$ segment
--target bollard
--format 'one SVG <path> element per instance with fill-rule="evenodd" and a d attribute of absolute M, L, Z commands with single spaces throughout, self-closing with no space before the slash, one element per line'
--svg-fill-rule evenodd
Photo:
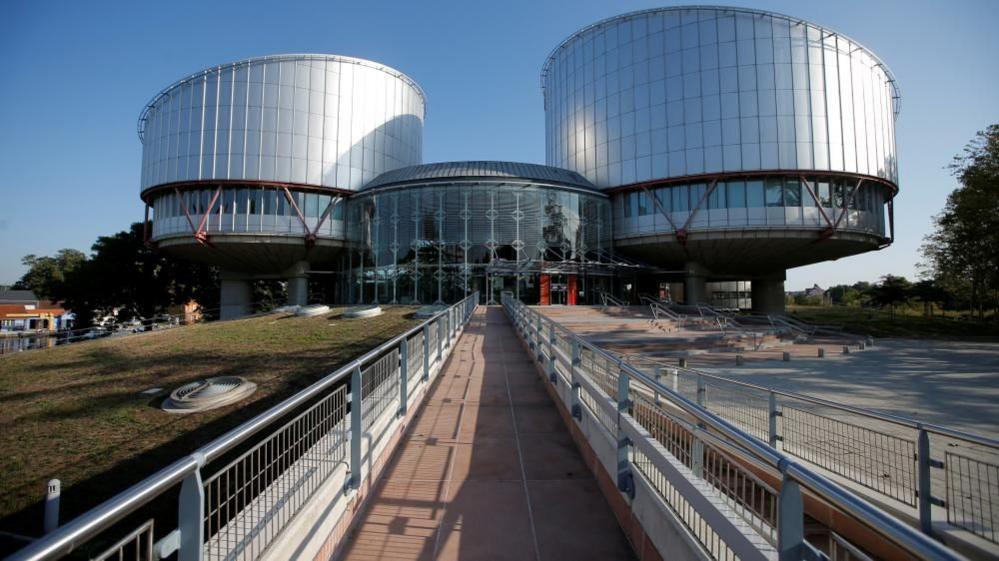
<path fill-rule="evenodd" d="M 824 348 L 821 348 L 821 347 L 817 349 L 817 356 L 820 358 L 824 358 L 825 354 L 825 352 Z"/>
<path fill-rule="evenodd" d="M 680 368 L 687 368 L 687 359 L 685 358 L 679 358 L 678 364 Z"/>
<path fill-rule="evenodd" d="M 736 365 L 743 365 L 744 361 L 744 359 L 742 355 L 736 355 Z"/>
<path fill-rule="evenodd" d="M 45 535 L 58 528 L 59 524 L 60 497 L 61 495 L 61 483 L 59 479 L 53 479 L 48 482 L 44 508 L 44 521 L 43 528 Z"/>
<path fill-rule="evenodd" d="M 850 354 L 850 351 L 849 346 L 845 345 L 842 348 L 842 354 Z"/>
<path fill-rule="evenodd" d="M 789 361 L 790 361 L 791 357 L 789 352 L 788 351 L 784 351 L 782 354 L 782 360 L 786 362 Z"/>

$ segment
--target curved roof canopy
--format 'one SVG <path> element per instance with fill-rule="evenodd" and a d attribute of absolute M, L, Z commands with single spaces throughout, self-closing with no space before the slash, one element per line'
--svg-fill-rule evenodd
<path fill-rule="evenodd" d="M 599 189 L 578 173 L 560 168 L 536 164 L 498 161 L 460 161 L 425 164 L 401 168 L 386 172 L 378 176 L 364 187 L 362 191 L 376 188 L 423 181 L 443 181 L 461 179 L 504 179 L 570 186 L 599 192 Z"/>

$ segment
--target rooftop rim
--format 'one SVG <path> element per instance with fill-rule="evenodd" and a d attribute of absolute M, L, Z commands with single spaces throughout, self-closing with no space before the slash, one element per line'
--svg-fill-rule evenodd
<path fill-rule="evenodd" d="M 425 117 L 427 108 L 426 96 L 422 88 L 416 81 L 400 71 L 386 65 L 366 59 L 342 55 L 318 53 L 285 53 L 287 54 L 269 55 L 249 58 L 208 67 L 187 76 L 174 82 L 156 94 L 146 104 L 140 114 L 137 123 L 137 132 L 140 142 L 144 142 L 144 131 L 149 111 L 155 106 L 157 102 L 175 88 L 200 77 L 212 71 L 219 71 L 224 68 L 244 66 L 263 61 L 320 60 L 332 60 L 360 65 L 379 70 L 399 79 L 406 83 L 416 90 L 421 99 Z"/>
<path fill-rule="evenodd" d="M 540 164 L 492 160 L 469 160 L 428 163 L 404 167 L 384 172 L 365 185 L 357 194 L 378 190 L 395 188 L 409 184 L 443 183 L 476 180 L 482 180 L 508 183 L 517 181 L 557 187 L 568 187 L 598 194 L 604 192 L 576 172 L 561 168 Z"/>
<path fill-rule="evenodd" d="M 901 97 L 900 88 L 894 75 L 888 66 L 873 51 L 851 37 L 832 29 L 801 18 L 789 16 L 781 13 L 740 7 L 713 5 L 682 5 L 639 10 L 625 13 L 603 19 L 582 28 L 573 33 L 561 42 L 550 52 L 543 65 L 540 76 L 541 87 L 544 99 L 546 98 L 545 85 L 545 79 L 554 60 L 555 54 L 572 41 L 591 31 L 602 27 L 612 22 L 633 18 L 637 16 L 661 12 L 691 10 L 707 10 L 724 11 L 778 17 L 797 24 L 808 24 L 824 31 L 847 39 L 862 49 L 875 60 L 876 64 L 886 73 L 893 89 L 894 115 L 896 120 L 900 109 Z"/>

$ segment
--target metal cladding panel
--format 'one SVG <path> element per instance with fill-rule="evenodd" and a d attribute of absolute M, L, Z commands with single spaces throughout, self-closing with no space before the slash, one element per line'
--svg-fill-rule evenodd
<path fill-rule="evenodd" d="M 415 82 L 391 68 L 360 59 L 330 55 L 281 55 L 237 62 L 210 68 L 177 82 L 156 96 L 139 117 L 139 133 L 143 146 L 141 190 L 163 184 L 192 181 L 237 180 L 289 183 L 355 190 L 384 171 L 420 163 L 422 156 L 422 131 L 425 112 L 424 94 Z"/>
<path fill-rule="evenodd" d="M 713 173 L 764 170 L 836 171 L 876 176 L 897 184 L 894 118 L 898 110 L 899 93 L 891 72 L 873 53 L 843 35 L 798 19 L 759 11 L 717 7 L 677 7 L 630 13 L 594 24 L 571 36 L 552 52 L 541 73 L 545 99 L 547 164 L 577 171 L 602 189 L 651 180 Z"/>

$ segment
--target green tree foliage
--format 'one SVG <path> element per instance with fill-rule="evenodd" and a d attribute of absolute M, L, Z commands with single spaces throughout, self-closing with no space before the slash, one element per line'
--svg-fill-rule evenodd
<path fill-rule="evenodd" d="M 864 300 L 865 295 L 869 292 L 872 286 L 869 282 L 862 281 L 851 285 L 836 285 L 831 287 L 826 291 L 832 305 L 860 306 Z"/>
<path fill-rule="evenodd" d="M 911 295 L 923 303 L 923 315 L 927 317 L 933 317 L 933 305 L 944 306 L 950 304 L 953 298 L 947 289 L 932 279 L 924 279 L 912 285 Z"/>
<path fill-rule="evenodd" d="M 894 319 L 896 306 L 908 302 L 912 296 L 912 284 L 905 277 L 890 275 L 885 275 L 878 284 L 874 285 L 868 292 L 871 304 L 882 308 L 887 307 L 890 309 L 892 319 Z"/>
<path fill-rule="evenodd" d="M 999 310 L 999 124 L 994 124 L 978 134 L 953 161 L 950 168 L 961 185 L 949 195 L 942 213 L 935 218 L 935 231 L 925 238 L 922 250 L 924 258 L 923 266 L 926 276 L 967 303 L 982 319 L 986 309 Z"/>
<path fill-rule="evenodd" d="M 33 254 L 25 256 L 21 261 L 29 269 L 14 286 L 15 289 L 30 290 L 40 299 L 52 299 L 55 292 L 65 280 L 66 275 L 75 269 L 86 260 L 86 256 L 83 252 L 73 249 L 62 249 L 57 252 L 55 256 L 37 256 Z"/>
<path fill-rule="evenodd" d="M 211 267 L 175 259 L 144 244 L 143 224 L 135 222 L 130 229 L 108 236 L 99 237 L 93 247 L 91 257 L 83 260 L 66 272 L 63 280 L 53 285 L 52 297 L 77 314 L 77 325 L 81 327 L 92 325 L 95 318 L 116 312 L 120 320 L 149 317 L 163 313 L 171 306 L 185 303 L 194 298 L 204 309 L 217 308 L 219 289 L 217 271 Z"/>

